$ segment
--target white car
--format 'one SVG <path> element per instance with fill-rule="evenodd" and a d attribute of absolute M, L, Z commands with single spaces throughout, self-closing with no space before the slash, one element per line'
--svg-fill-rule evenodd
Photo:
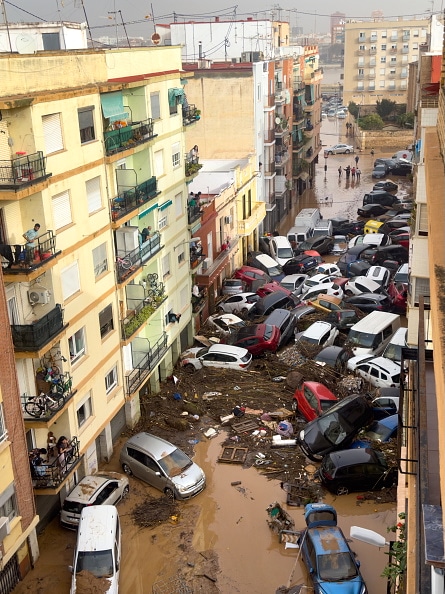
<path fill-rule="evenodd" d="M 344 235 L 337 235 L 333 236 L 334 241 L 334 245 L 331 250 L 331 254 L 334 255 L 341 255 L 347 251 L 348 247 L 348 238 Z M 340 272 L 339 276 L 341 276 L 341 272 L 339 271 Z"/>
<path fill-rule="evenodd" d="M 241 293 L 236 295 L 230 296 L 225 299 L 218 304 L 218 310 L 221 314 L 224 313 L 238 314 L 239 313 L 245 314 L 252 307 L 254 303 L 260 299 L 259 295 L 255 293 L 249 292 Z"/>
<path fill-rule="evenodd" d="M 328 154 L 347 154 L 352 153 L 354 152 L 354 148 L 352 145 L 342 144 L 337 144 L 333 146 L 328 148 L 323 151 Z"/>
<path fill-rule="evenodd" d="M 366 276 L 357 276 L 348 280 L 344 287 L 344 291 L 345 295 L 360 295 L 364 293 L 382 293 L 382 286 L 378 283 L 374 281 L 370 278 Z"/>
<path fill-rule="evenodd" d="M 342 300 L 343 296 L 343 289 L 338 285 L 334 282 L 331 281 L 326 283 L 321 283 L 309 288 L 303 296 L 302 294 L 302 301 L 307 302 L 315 299 L 319 295 L 323 293 L 324 294 L 337 297 Z"/>
<path fill-rule="evenodd" d="M 352 238 L 348 243 L 348 250 L 356 245 L 367 245 L 371 248 L 372 247 L 376 247 L 391 244 L 391 239 L 385 234 L 379 233 L 368 234 L 358 235 Z"/>
<path fill-rule="evenodd" d="M 303 332 L 297 333 L 295 336 L 295 343 L 303 342 L 309 345 L 325 347 L 332 346 L 339 333 L 338 329 L 330 323 L 322 321 L 317 321 L 312 324 Z"/>
<path fill-rule="evenodd" d="M 397 363 L 384 357 L 377 357 L 363 355 L 353 357 L 347 361 L 347 368 L 359 375 L 375 387 L 400 387 L 400 381 L 401 366 Z"/>
<path fill-rule="evenodd" d="M 290 259 L 294 257 L 293 249 L 287 237 L 283 236 L 274 236 L 270 238 L 269 245 L 269 250 L 272 257 L 278 264 L 282 266 Z"/>
<path fill-rule="evenodd" d="M 386 289 L 387 289 L 390 283 L 391 279 L 391 274 L 389 270 L 385 267 L 381 266 L 371 266 L 365 273 L 366 277 L 370 278 L 375 282 L 379 284 Z"/>
<path fill-rule="evenodd" d="M 284 288 L 289 290 L 296 295 L 301 295 L 302 289 L 304 283 L 309 276 L 305 274 L 294 274 L 285 276 L 279 284 Z"/>
<path fill-rule="evenodd" d="M 330 275 L 322 274 L 316 274 L 308 278 L 307 278 L 303 285 L 302 290 L 302 294 L 304 299 L 305 294 L 313 287 L 323 284 L 332 283 L 334 279 Z"/>
<path fill-rule="evenodd" d="M 227 335 L 246 325 L 244 321 L 236 315 L 232 314 L 223 314 L 221 315 L 213 316 L 209 316 L 206 321 L 206 324 L 209 325 L 212 331 L 216 331 Z"/>
<path fill-rule="evenodd" d="M 339 268 L 336 264 L 332 264 L 327 262 L 325 262 L 321 264 L 314 270 L 314 275 L 320 274 L 333 277 L 340 277 L 342 276 L 341 272 Z"/>
<path fill-rule="evenodd" d="M 347 113 L 343 110 L 338 110 L 336 116 L 339 119 L 345 119 L 347 117 Z"/>
<path fill-rule="evenodd" d="M 222 344 L 217 344 L 209 347 L 201 348 L 192 348 L 185 351 L 180 355 L 181 366 L 192 372 L 208 366 L 225 369 L 238 370 L 247 370 L 250 366 L 252 360 L 252 356 L 247 349 L 241 348 L 235 346 Z"/>

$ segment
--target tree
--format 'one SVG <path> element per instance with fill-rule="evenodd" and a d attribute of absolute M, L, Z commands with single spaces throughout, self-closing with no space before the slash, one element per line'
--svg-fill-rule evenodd
<path fill-rule="evenodd" d="M 358 117 L 359 111 L 359 107 L 354 101 L 350 101 L 348 105 L 348 109 L 351 114 L 352 115 L 356 118 Z"/>
<path fill-rule="evenodd" d="M 359 119 L 358 123 L 360 128 L 366 130 L 381 130 L 384 126 L 384 122 L 381 117 L 377 114 L 371 114 Z"/>
<path fill-rule="evenodd" d="M 376 110 L 378 115 L 383 119 L 388 118 L 396 109 L 396 102 L 386 99 L 382 99 L 381 101 L 377 100 L 376 105 Z"/>

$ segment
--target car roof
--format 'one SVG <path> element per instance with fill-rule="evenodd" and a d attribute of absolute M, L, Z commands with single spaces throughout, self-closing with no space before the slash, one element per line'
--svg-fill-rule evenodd
<path fill-rule="evenodd" d="M 111 479 L 100 475 L 88 475 L 81 480 L 66 498 L 70 501 L 74 501 L 82 503 L 88 503 L 99 489 Z"/>
<path fill-rule="evenodd" d="M 376 452 L 371 448 L 360 448 L 356 449 L 348 449 L 332 452 L 328 455 L 336 467 L 348 466 L 353 464 L 372 463 L 376 461 L 377 457 Z"/>
<path fill-rule="evenodd" d="M 316 548 L 317 554 L 336 554 L 350 552 L 350 550 L 346 540 L 341 530 L 338 526 L 316 526 L 318 527 L 308 528 L 308 533 Z"/>
<path fill-rule="evenodd" d="M 243 348 L 219 343 L 209 347 L 208 352 L 215 352 L 225 354 L 229 354 L 237 356 L 242 357 L 246 355 L 248 351 Z"/>
<path fill-rule="evenodd" d="M 322 321 L 316 321 L 307 328 L 303 333 L 303 337 L 319 338 L 323 336 L 327 332 L 332 329 L 332 325 L 330 323 Z"/>
<path fill-rule="evenodd" d="M 239 339 L 248 337 L 253 336 L 263 336 L 265 332 L 267 324 L 263 323 L 261 324 L 257 324 L 249 326 L 242 328 L 236 333 L 235 340 L 236 341 Z"/>
<path fill-rule="evenodd" d="M 148 451 L 155 459 L 159 460 L 170 454 L 178 448 L 166 440 L 165 440 L 147 432 L 141 432 L 134 435 L 128 439 L 125 445 L 128 446 L 136 446 L 145 451 Z"/>
<path fill-rule="evenodd" d="M 322 399 L 332 400 L 334 397 L 337 401 L 337 397 L 323 384 L 318 382 L 312 381 L 307 381 L 303 383 L 307 386 Z"/>

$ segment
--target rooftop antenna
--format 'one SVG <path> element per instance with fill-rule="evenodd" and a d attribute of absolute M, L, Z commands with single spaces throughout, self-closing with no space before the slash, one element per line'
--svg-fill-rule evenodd
<path fill-rule="evenodd" d="M 128 35 L 126 28 L 126 26 L 123 20 L 122 14 L 121 10 L 118 10 L 119 13 L 121 18 L 122 25 L 124 30 L 128 45 L 129 48 L 131 48 L 131 46 Z"/>
<path fill-rule="evenodd" d="M 0 0 L 1 10 L 2 8 L 3 19 L 6 27 L 8 38 L 10 49 L 11 54 L 12 52 L 12 45 L 9 28 L 9 24 L 7 19 L 6 10 L 3 0 Z"/>
<path fill-rule="evenodd" d="M 87 22 L 87 27 L 89 34 L 90 40 L 93 48 L 95 47 L 93 38 L 92 37 L 91 31 L 87 16 L 86 11 L 83 0 L 81 0 L 81 2 L 85 18 L 86 24 Z"/>
<path fill-rule="evenodd" d="M 117 12 L 118 11 L 108 11 L 109 16 L 110 15 L 114 15 L 115 25 L 116 44 L 116 48 L 119 48 L 118 33 L 117 13 Z M 113 17 L 109 17 L 110 19 Z"/>

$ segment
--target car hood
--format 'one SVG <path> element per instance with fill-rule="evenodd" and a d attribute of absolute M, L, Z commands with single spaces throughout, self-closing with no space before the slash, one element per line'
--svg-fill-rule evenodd
<path fill-rule="evenodd" d="M 181 359 L 192 359 L 196 358 L 197 353 L 204 347 L 199 347 L 197 348 L 192 348 L 185 351 L 180 355 Z"/>
<path fill-rule="evenodd" d="M 304 427 L 304 441 L 308 449 L 314 454 L 320 454 L 328 453 L 334 449 L 333 444 L 327 440 L 323 434 L 319 429 L 318 419 L 311 422 Z"/>
<path fill-rule="evenodd" d="M 322 587 L 323 594 L 360 594 L 362 588 L 365 584 L 363 578 L 360 576 L 358 576 L 352 580 L 339 582 L 319 582 Z"/>
<path fill-rule="evenodd" d="M 205 477 L 204 473 L 200 467 L 196 463 L 192 463 L 190 467 L 186 468 L 186 470 L 180 474 L 170 477 L 172 481 L 178 490 L 179 491 L 184 490 L 188 490 L 198 483 Z"/>

